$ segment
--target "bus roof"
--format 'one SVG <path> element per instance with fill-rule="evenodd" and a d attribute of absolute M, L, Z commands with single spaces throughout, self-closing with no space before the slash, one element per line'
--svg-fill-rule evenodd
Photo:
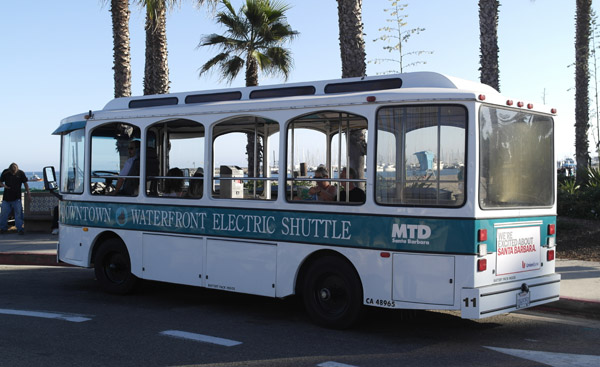
<path fill-rule="evenodd" d="M 257 109 L 283 108 L 291 103 L 297 106 L 303 105 L 311 98 L 326 98 L 334 104 L 349 102 L 355 97 L 363 101 L 366 95 L 376 94 L 378 102 L 397 100 L 399 93 L 403 95 L 401 99 L 405 100 L 436 99 L 467 99 L 484 101 L 491 104 L 513 106 L 513 100 L 507 99 L 490 86 L 480 83 L 433 72 L 413 72 L 409 73 L 318 81 L 200 91 L 183 92 L 166 94 L 116 98 L 107 103 L 103 109 L 75 115 L 63 119 L 59 127 L 53 134 L 64 134 L 84 126 L 87 120 L 93 116 L 97 118 L 114 118 L 114 112 L 129 114 L 126 110 L 136 114 L 155 113 L 155 108 L 205 106 L 214 105 L 220 112 L 238 109 L 237 103 L 255 103 Z M 538 105 L 533 110 L 533 104 L 517 101 L 514 106 L 538 112 L 556 114 L 556 110 Z M 150 108 L 146 112 L 139 111 Z"/>
<path fill-rule="evenodd" d="M 450 89 L 475 92 L 476 93 L 499 94 L 492 88 L 483 84 L 432 72 L 416 72 L 410 73 L 354 78 L 284 84 L 253 87 L 234 88 L 204 91 L 186 92 L 156 95 L 117 98 L 112 100 L 104 107 L 102 111 L 120 110 L 175 105 L 184 105 L 225 101 L 236 101 L 291 97 L 327 95 L 333 95 L 343 93 L 366 92 L 413 89 L 420 88 Z"/>

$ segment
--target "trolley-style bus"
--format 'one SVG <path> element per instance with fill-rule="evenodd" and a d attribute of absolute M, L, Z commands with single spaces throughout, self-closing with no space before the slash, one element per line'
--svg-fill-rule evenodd
<path fill-rule="evenodd" d="M 554 162 L 554 109 L 507 98 L 485 85 L 426 71 L 394 75 L 112 99 L 103 109 L 65 118 L 54 133 L 61 136 L 60 172 L 49 166 L 43 170 L 47 186 L 60 196 L 58 260 L 77 266 L 94 268 L 97 279 L 108 292 L 129 293 L 140 278 L 278 298 L 300 294 L 310 317 L 320 325 L 341 328 L 354 324 L 365 306 L 399 309 L 460 310 L 461 317 L 477 319 L 556 301 L 559 297 L 560 275 L 555 273 L 556 184 Z"/>

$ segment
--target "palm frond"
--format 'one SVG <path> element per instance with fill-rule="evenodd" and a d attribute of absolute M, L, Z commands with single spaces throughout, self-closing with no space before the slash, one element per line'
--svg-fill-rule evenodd
<path fill-rule="evenodd" d="M 228 58 L 230 56 L 226 53 L 220 53 L 206 62 L 200 69 L 199 72 L 199 76 L 201 76 L 206 73 L 210 71 L 213 67 L 214 66 L 222 62 Z"/>
<path fill-rule="evenodd" d="M 203 37 L 198 47 L 205 46 L 216 46 L 220 48 L 221 53 L 203 65 L 201 69 L 201 75 L 218 65 L 221 77 L 231 82 L 243 67 L 250 68 L 257 68 L 262 72 L 269 74 L 280 74 L 287 79 L 293 63 L 290 51 L 279 46 L 292 40 L 299 34 L 286 21 L 285 13 L 290 7 L 281 1 L 265 0 L 246 0 L 244 5 L 236 12 L 228 0 L 222 0 L 223 8 L 216 16 L 217 23 L 223 25 L 227 31 L 222 35 L 212 34 Z M 252 62 L 244 60 L 255 60 L 257 63 Z"/>
<path fill-rule="evenodd" d="M 245 63 L 243 59 L 237 56 L 228 58 L 228 60 L 220 65 L 221 77 L 222 79 L 226 79 L 228 83 L 231 83 L 236 77 L 242 69 L 244 67 Z"/>

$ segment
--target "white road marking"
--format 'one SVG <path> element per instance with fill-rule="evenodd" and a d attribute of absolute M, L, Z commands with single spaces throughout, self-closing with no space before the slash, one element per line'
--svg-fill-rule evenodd
<path fill-rule="evenodd" d="M 80 315 L 74 314 L 64 314 L 47 312 L 37 311 L 29 311 L 6 309 L 0 309 L 0 314 L 13 315 L 22 316 L 43 318 L 52 319 L 57 319 L 72 322 L 83 322 L 92 320 L 91 318 Z"/>
<path fill-rule="evenodd" d="M 238 341 L 226 339 L 199 334 L 187 332 L 175 330 L 167 330 L 162 332 L 159 334 L 179 338 L 187 339 L 207 343 L 215 344 L 229 347 L 238 345 L 243 343 Z"/>
<path fill-rule="evenodd" d="M 316 366 L 318 367 L 357 367 L 355 366 L 346 364 L 332 361 L 328 361 L 328 362 L 321 363 Z"/>
<path fill-rule="evenodd" d="M 491 349 L 495 351 L 511 355 L 517 357 L 545 364 L 554 367 L 595 367 L 600 366 L 600 356 L 592 355 L 584 355 L 560 353 L 545 352 L 513 349 L 499 348 L 486 346 L 485 348 Z"/>

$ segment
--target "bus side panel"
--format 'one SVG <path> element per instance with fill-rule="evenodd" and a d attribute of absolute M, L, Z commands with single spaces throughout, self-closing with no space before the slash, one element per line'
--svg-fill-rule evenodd
<path fill-rule="evenodd" d="M 203 268 L 203 263 L 205 256 L 205 241 L 203 237 L 180 236 L 157 234 L 143 233 L 142 240 L 143 274 L 144 279 L 155 280 L 173 283 L 197 286 L 202 286 Z"/>
<path fill-rule="evenodd" d="M 393 254 L 393 300 L 403 302 L 425 303 L 435 305 L 454 305 L 455 260 L 453 256 L 427 255 L 411 254 Z"/>
<path fill-rule="evenodd" d="M 58 256 L 60 261 L 70 264 L 83 267 L 90 267 L 89 256 L 91 245 L 91 239 L 94 237 L 86 236 L 85 237 L 81 227 L 76 227 L 64 225 L 61 225 L 59 235 Z"/>
<path fill-rule="evenodd" d="M 206 269 L 205 274 L 206 287 L 214 289 L 274 297 L 276 288 L 277 254 L 277 243 L 263 243 L 232 240 L 208 239 L 206 245 Z"/>

